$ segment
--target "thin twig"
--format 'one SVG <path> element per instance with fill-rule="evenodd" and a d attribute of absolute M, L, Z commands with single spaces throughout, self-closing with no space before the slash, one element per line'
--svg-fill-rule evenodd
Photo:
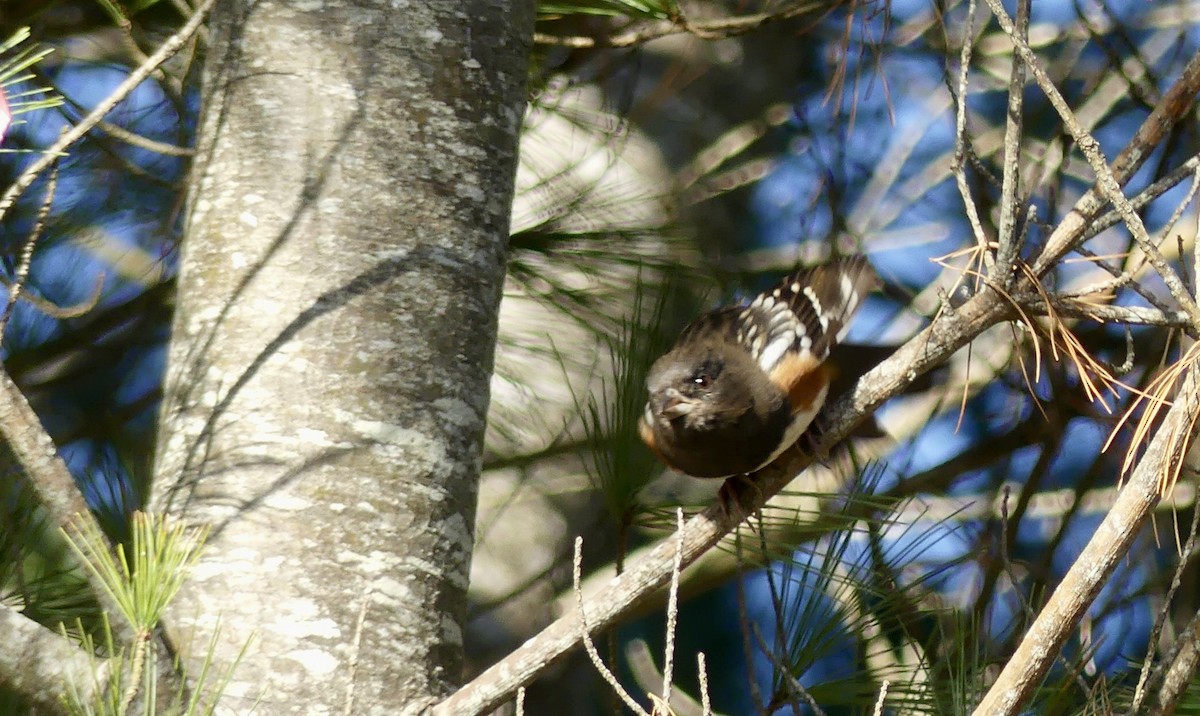
<path fill-rule="evenodd" d="M 778 663 L 773 655 L 775 646 L 780 652 L 785 651 L 788 638 L 788 631 L 784 619 L 785 611 L 782 599 L 781 590 L 776 583 L 774 570 L 771 565 L 772 561 L 766 536 L 767 530 L 763 520 L 763 514 L 761 509 L 758 513 L 759 526 L 758 532 L 759 542 L 759 547 L 765 567 L 764 571 L 767 581 L 767 588 L 772 602 L 772 611 L 775 621 L 775 645 L 771 648 L 763 643 L 759 634 L 760 648 L 764 651 L 770 649 L 773 663 Z M 793 699 L 791 706 L 794 716 L 800 716 L 800 707 Z M 747 618 L 746 625 L 751 624 Z M 755 627 L 756 634 L 759 632 Z"/>
<path fill-rule="evenodd" d="M 1109 166 L 1096 139 L 1081 127 L 1073 112 L 1042 67 L 1026 41 L 1021 35 L 999 0 L 985 0 L 1002 28 L 1012 41 L 1017 51 L 1059 116 L 1092 168 L 1101 194 L 1118 211 L 1135 240 L 1149 258 L 1151 263 L 1163 279 L 1171 294 L 1200 331 L 1200 308 L 1187 291 L 1174 268 L 1167 262 L 1149 236 L 1140 216 L 1121 191 L 1120 183 Z"/>
<path fill-rule="evenodd" d="M 1004 144 L 1003 171 L 996 255 L 996 271 L 991 274 L 994 281 L 1005 287 L 1010 286 L 1014 278 L 1012 268 L 1020 250 L 1020 241 L 1017 234 L 1018 198 L 1020 191 L 1020 157 L 1023 115 L 1023 94 L 1026 81 L 1024 63 L 1014 50 L 1008 93 L 1008 106 Z M 1018 0 L 1015 31 L 1022 42 L 1027 42 L 1028 34 L 1030 0 Z"/>
<path fill-rule="evenodd" d="M 371 588 L 364 592 L 361 600 L 350 647 L 350 656 L 347 671 L 347 682 L 343 713 L 346 716 L 352 715 L 354 706 L 356 675 L 357 667 L 359 662 L 361 642 L 372 594 Z"/>
<path fill-rule="evenodd" d="M 1138 210 L 1145 208 L 1152 201 L 1176 186 L 1189 177 L 1195 175 L 1200 168 L 1200 153 L 1191 157 L 1166 175 L 1151 184 L 1130 199 L 1131 205 Z M 1085 240 L 1093 237 L 1120 222 L 1121 218 L 1120 213 L 1113 209 L 1099 216 L 1090 223 L 1082 235 Z"/>
<path fill-rule="evenodd" d="M 101 271 L 97 276 L 91 293 L 81 301 L 75 304 L 67 306 L 60 306 L 46 299 L 22 290 L 19 298 L 48 316 L 59 319 L 77 318 L 89 312 L 97 307 L 102 296 L 106 275 Z M 0 285 L 11 286 L 15 283 L 0 278 Z"/>
<path fill-rule="evenodd" d="M 965 159 L 967 155 L 966 138 L 966 115 L 968 78 L 973 38 L 973 24 L 976 11 L 975 0 L 968 0 L 966 24 L 963 34 L 956 98 L 956 130 L 955 139 L 954 174 L 959 192 L 963 200 L 969 222 L 977 244 L 990 273 L 994 271 L 993 259 L 988 249 L 990 242 L 982 226 L 977 207 L 966 178 Z"/>
<path fill-rule="evenodd" d="M 758 625 L 754 624 L 752 628 L 752 632 L 762 652 L 771 662 L 793 695 L 802 698 L 816 716 L 827 716 L 816 701 L 802 684 L 792 674 L 787 665 L 783 663 L 766 642 Z M 793 698 L 792 706 L 794 710 L 798 710 Z"/>
<path fill-rule="evenodd" d="M 1195 197 L 1200 186 L 1200 172 L 1193 172 L 1192 179 L 1188 192 L 1183 199 L 1179 202 L 1166 223 L 1160 231 L 1160 234 L 1165 237 L 1171 234 L 1176 224 L 1180 219 L 1187 208 L 1192 202 Z M 1185 265 L 1180 268 L 1185 271 L 1185 290 L 1193 290 L 1192 286 L 1188 285 Z M 1185 254 L 1181 245 L 1178 251 L 1180 258 Z"/>
<path fill-rule="evenodd" d="M 656 664 L 650 648 L 644 640 L 636 638 L 628 642 L 624 650 L 625 666 L 629 671 L 638 687 L 648 694 L 653 706 L 657 711 L 652 711 L 653 716 L 659 716 L 658 711 L 683 716 L 693 716 L 702 712 L 702 704 L 682 689 L 677 687 L 672 690 L 671 703 L 667 704 L 658 694 L 663 678 L 663 673 Z"/>
<path fill-rule="evenodd" d="M 1178 79 L 1163 96 L 1162 100 L 1142 123 L 1132 139 L 1112 163 L 1111 176 L 1120 184 L 1126 182 L 1147 159 L 1151 153 L 1178 122 L 1192 111 L 1195 96 L 1200 90 L 1200 53 L 1196 53 L 1189 62 Z M 1053 231 L 1033 266 L 1035 273 L 1042 275 L 1086 237 L 1089 225 L 1103 207 L 1098 178 L 1097 183 L 1084 194 Z"/>
<path fill-rule="evenodd" d="M 1002 488 L 1000 524 L 1001 528 L 1001 535 L 999 552 L 1003 571 L 1007 577 L 1027 619 L 1032 623 L 1036 618 L 1036 614 L 1030 601 L 1021 590 L 1020 584 L 1010 558 L 1008 545 L 1009 541 L 1009 519 L 1008 502 L 1011 492 L 1011 486 L 1006 483 Z M 1086 693 L 1089 687 L 1085 680 L 1072 667 L 1065 657 L 1060 652 L 1057 656 L 1057 660 L 1067 673 L 1074 673 L 1078 686 Z M 1018 528 L 1020 524 L 1014 524 L 1013 528 Z"/>
<path fill-rule="evenodd" d="M 1112 264 L 1105 258 L 1124 258 L 1128 253 L 1123 253 L 1107 257 L 1098 256 L 1084 246 L 1078 246 L 1075 251 L 1088 261 L 1093 263 L 1112 275 L 1113 279 L 1088 285 L 1079 289 L 1061 292 L 1062 296 L 1076 298 L 1092 296 L 1098 297 L 1108 294 L 1115 296 L 1115 291 L 1122 288 L 1129 288 L 1143 298 L 1151 305 L 1165 313 L 1172 313 L 1174 310 L 1147 287 L 1134 279 L 1138 277 L 1124 268 Z M 1074 263 L 1070 258 L 1062 263 Z"/>
<path fill-rule="evenodd" d="M 1170 614 L 1174 595 L 1182 583 L 1183 574 L 1197 546 L 1197 533 L 1200 528 L 1200 510 L 1193 505 L 1193 515 L 1186 544 L 1181 552 L 1169 589 L 1163 600 L 1163 605 L 1159 611 L 1147 642 L 1148 646 L 1147 654 L 1141 669 L 1133 700 L 1128 712 L 1133 715 L 1140 711 L 1146 695 L 1146 689 L 1151 669 L 1154 665 L 1154 656 L 1157 650 L 1158 639 Z"/>
<path fill-rule="evenodd" d="M 565 36 L 534 32 L 534 43 L 578 49 L 594 48 L 620 48 L 640 45 L 655 39 L 672 35 L 688 33 L 707 39 L 719 39 L 746 34 L 766 24 L 787 19 L 811 12 L 828 12 L 829 6 L 819 3 L 801 3 L 775 13 L 763 13 L 695 22 L 685 22 L 678 18 L 653 22 L 634 30 L 607 36 Z"/>
<path fill-rule="evenodd" d="M 678 612 L 678 598 L 680 575 L 682 567 L 684 517 L 682 508 L 677 508 L 677 527 L 679 537 L 673 565 L 666 615 L 667 619 L 666 630 L 662 690 L 662 700 L 669 705 L 671 697 L 675 640 Z"/>
<path fill-rule="evenodd" d="M 582 555 L 583 537 L 577 536 L 575 541 L 573 567 L 573 587 L 576 594 L 578 637 L 582 642 L 589 658 L 596 670 L 628 708 L 640 716 L 651 716 L 627 692 L 616 677 L 607 667 L 599 655 L 591 638 L 586 619 L 583 595 L 581 587 Z"/>
<path fill-rule="evenodd" d="M 0 337 L 2 337 L 28 279 L 35 248 L 39 239 L 44 231 L 50 208 L 57 189 L 58 168 L 57 157 L 52 163 L 50 176 L 47 182 L 46 193 L 29 236 L 26 240 L 21 252 L 21 257 L 15 272 L 15 276 L 9 291 L 8 301 L 0 318 Z"/>
<path fill-rule="evenodd" d="M 1052 310 L 1062 316 L 1091 320 L 1103 323 L 1118 323 L 1130 325 L 1150 325 L 1177 328 L 1182 328 L 1191 326 L 1189 317 L 1181 311 L 1164 312 L 1154 308 L 1134 306 L 1122 306 L 1106 304 L 1098 304 L 1051 294 L 1048 307 L 1044 295 L 1034 294 L 1018 294 L 1015 298 L 1023 309 L 1031 313 L 1045 314 Z"/>
<path fill-rule="evenodd" d="M 1174 713 L 1177 703 L 1188 691 L 1198 664 L 1200 664 L 1200 613 L 1196 613 L 1181 632 L 1179 640 L 1181 647 L 1175 655 L 1167 669 L 1161 688 L 1156 692 L 1154 706 L 1150 712 L 1150 716 L 1166 716 Z"/>
<path fill-rule="evenodd" d="M 743 570 L 742 549 L 742 532 L 739 528 L 735 536 L 735 548 L 738 555 L 736 581 L 736 599 L 738 610 L 739 633 L 741 637 L 742 655 L 750 696 L 756 712 L 761 712 L 767 707 L 755 676 L 754 667 L 753 645 L 751 641 L 751 623 L 748 612 L 745 591 L 745 575 Z"/>
<path fill-rule="evenodd" d="M 874 716 L 883 716 L 883 711 L 888 693 L 890 683 L 886 678 L 882 683 L 880 689 L 875 705 Z"/>
<path fill-rule="evenodd" d="M 195 149 L 157 140 L 134 132 L 114 123 L 102 120 L 96 126 L 114 138 L 129 145 L 166 156 L 191 157 L 195 155 Z"/>
<path fill-rule="evenodd" d="M 1193 283 L 1192 288 L 1193 292 L 1200 290 L 1200 258 L 1200 250 L 1196 250 L 1200 242 L 1200 211 L 1194 212 L 1196 219 L 1196 225 L 1193 229 L 1193 265 L 1192 269 Z M 1197 178 L 1200 179 L 1200 161 L 1195 169 Z M 1194 158 L 1200 159 L 1200 155 Z"/>

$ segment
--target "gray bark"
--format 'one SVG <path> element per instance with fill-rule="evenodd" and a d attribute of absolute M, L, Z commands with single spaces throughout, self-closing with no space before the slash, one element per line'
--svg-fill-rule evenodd
<path fill-rule="evenodd" d="M 449 691 L 461 676 L 461 639 L 480 455 L 488 397 L 533 13 L 532 3 L 487 1 L 406 5 L 365 0 L 304 4 L 270 1 L 228 0 L 214 14 L 202 122 L 160 431 L 153 509 L 211 529 L 207 552 L 169 615 L 168 632 L 195 673 L 215 629 L 217 668 L 231 664 L 245 643 L 250 644 L 221 700 L 222 712 L 257 713 L 412 713 Z"/>

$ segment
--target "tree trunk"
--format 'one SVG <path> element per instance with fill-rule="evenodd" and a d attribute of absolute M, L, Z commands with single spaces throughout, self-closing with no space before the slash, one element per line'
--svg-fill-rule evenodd
<path fill-rule="evenodd" d="M 205 555 L 169 614 L 167 631 L 195 675 L 216 629 L 216 669 L 232 664 L 243 645 L 250 644 L 221 699 L 222 710 L 243 714 L 257 701 L 256 713 L 412 713 L 449 691 L 461 676 L 461 636 L 480 458 L 506 249 L 514 170 L 534 7 L 525 2 L 414 3 L 403 8 L 373 0 L 304 4 L 274 0 L 227 0 L 213 17 L 202 119 L 160 431 L 152 509 L 212 530 Z"/>

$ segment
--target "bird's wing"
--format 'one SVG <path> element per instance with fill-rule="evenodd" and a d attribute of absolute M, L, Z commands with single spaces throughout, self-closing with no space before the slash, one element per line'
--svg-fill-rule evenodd
<path fill-rule="evenodd" d="M 851 317 L 877 282 L 876 275 L 864 257 L 857 256 L 838 260 L 791 274 L 773 288 L 757 296 L 738 316 L 742 339 L 765 372 L 772 373 L 789 353 L 809 353 L 819 362 L 826 359 L 832 346 L 844 338 Z"/>
<path fill-rule="evenodd" d="M 776 385 L 791 397 L 794 406 L 807 405 L 809 396 L 817 396 L 827 384 L 828 371 L 820 370 L 832 347 L 844 337 L 851 317 L 877 283 L 877 277 L 864 256 L 852 256 L 795 272 L 771 289 L 760 294 L 748 305 L 721 308 L 702 315 L 684 329 L 678 344 L 716 339 L 738 344 L 750 353 L 754 360 Z"/>
<path fill-rule="evenodd" d="M 845 336 L 851 317 L 877 283 L 877 277 L 864 256 L 854 256 L 793 273 L 773 288 L 757 296 L 737 317 L 739 340 L 750 349 L 756 361 L 773 382 L 790 395 L 794 406 L 806 405 L 827 384 L 828 372 L 820 370 L 832 347 Z"/>

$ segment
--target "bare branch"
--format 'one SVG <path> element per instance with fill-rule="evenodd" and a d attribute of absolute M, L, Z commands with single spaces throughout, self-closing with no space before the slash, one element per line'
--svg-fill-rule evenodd
<path fill-rule="evenodd" d="M 1113 204 L 1138 244 L 1147 255 L 1151 263 L 1163 279 L 1174 298 L 1188 315 L 1194 326 L 1200 329 L 1200 310 L 1175 271 L 1150 239 L 1141 218 L 1121 191 L 1121 182 L 1110 169 L 1096 139 L 1081 127 L 1073 112 L 1037 60 L 1035 55 L 1006 12 L 999 0 L 985 0 L 1005 32 L 1010 36 L 1017 52 L 1033 74 L 1036 80 L 1088 161 L 1096 175 L 1097 185 L 1103 197 Z"/>
<path fill-rule="evenodd" d="M 1147 187 L 1130 200 L 1133 207 L 1139 210 L 1145 207 L 1154 199 L 1162 195 L 1189 177 L 1194 175 L 1200 166 L 1200 154 L 1196 154 L 1168 174 Z M 1111 210 L 1092 221 L 1083 235 L 1084 239 L 1091 238 L 1120 222 L 1121 218 L 1117 210 Z"/>
<path fill-rule="evenodd" d="M 759 649 L 769 660 L 788 688 L 792 693 L 792 710 L 794 714 L 799 714 L 799 705 L 794 701 L 797 697 L 803 700 L 816 716 L 826 716 L 826 714 L 804 686 L 796 679 L 788 665 L 782 662 L 780 658 L 766 642 L 757 624 L 751 624 L 751 630 Z"/>
<path fill-rule="evenodd" d="M 1139 533 L 1139 528 L 1159 501 L 1159 479 L 1167 467 L 1184 456 L 1175 453 L 1179 446 L 1173 436 L 1183 427 L 1193 424 L 1200 409 L 1196 376 L 1189 376 L 1144 455 L 1121 492 L 1114 506 L 1051 596 L 1002 671 L 974 712 L 978 716 L 1002 716 L 1020 714 L 1069 635 L 1116 565 L 1125 555 Z"/>
<path fill-rule="evenodd" d="M 1001 286 L 1008 287 L 1013 279 L 1012 266 L 1019 253 L 1020 243 L 1017 226 L 1017 205 L 1020 188 L 1020 159 L 1023 113 L 1023 95 L 1026 78 L 1024 64 L 1014 51 L 1008 94 L 1004 148 L 1003 173 L 996 257 L 997 270 L 1003 273 L 992 277 Z M 1018 0 L 1015 32 L 1022 43 L 1028 41 L 1029 10 L 1030 0 Z"/>
<path fill-rule="evenodd" d="M 664 703 L 669 704 L 671 699 L 675 641 L 678 613 L 679 576 L 682 568 L 682 538 L 684 523 L 684 517 L 682 508 L 677 508 L 677 528 L 680 538 L 677 542 L 677 547 L 672 568 L 667 610 L 667 620 L 664 653 L 664 662 L 662 688 L 661 694 Z"/>
<path fill-rule="evenodd" d="M 1197 544 L 1197 536 L 1200 529 L 1200 510 L 1192 509 L 1192 518 L 1186 543 L 1180 551 L 1178 563 L 1147 642 L 1149 646 L 1139 677 L 1130 709 L 1130 713 L 1137 713 L 1141 711 L 1146 694 L 1146 689 L 1157 651 L 1156 646 L 1172 610 L 1174 597 L 1182 583 L 1184 573 L 1194 555 Z M 1175 510 L 1179 506 L 1172 500 L 1163 500 L 1170 503 Z M 1190 681 L 1190 672 L 1194 670 L 1194 663 L 1188 671 Z M 1179 661 L 1181 654 L 1176 654 L 1175 662 Z M 1170 691 L 1169 687 L 1164 683 L 1164 691 Z M 1189 646 L 1185 644 L 1182 649 L 1187 650 Z M 1184 639 L 1184 643 L 1194 640 Z"/>
<path fill-rule="evenodd" d="M 1180 648 L 1167 671 L 1162 686 L 1155 696 L 1155 701 L 1150 712 L 1151 716 L 1168 716 L 1174 713 L 1176 706 L 1186 693 L 1200 660 L 1200 613 L 1197 613 L 1179 633 Z"/>
<path fill-rule="evenodd" d="M 705 656 L 703 652 L 699 652 L 697 656 L 698 669 L 700 686 L 701 701 L 704 716 L 710 716 L 712 712 L 709 690 Z"/>
<path fill-rule="evenodd" d="M 1119 184 L 1125 183 L 1146 160 L 1175 124 L 1190 112 L 1196 95 L 1200 90 L 1200 52 L 1188 64 L 1179 78 L 1164 95 L 1163 99 L 1143 122 L 1132 139 L 1112 163 L 1111 176 Z M 1085 237 L 1092 220 L 1104 206 L 1099 187 L 1094 185 L 1077 202 L 1055 229 L 1033 266 L 1034 272 L 1043 275 Z"/>
<path fill-rule="evenodd" d="M 954 166 L 954 176 L 977 244 L 990 271 L 993 267 L 993 259 L 988 249 L 990 243 L 979 216 L 978 209 L 966 178 L 967 137 L 966 132 L 966 113 L 969 69 L 972 45 L 974 38 L 973 26 L 976 10 L 975 0 L 968 0 L 967 23 L 963 35 L 958 78 L 956 102 L 956 124 Z"/>
<path fill-rule="evenodd" d="M 46 510 L 52 524 L 63 530 L 76 520 L 90 522 L 98 534 L 103 534 L 94 523 L 94 518 L 64 461 L 58 456 L 56 447 L 22 393 L 5 371 L 0 370 L 0 439 L 12 453 L 23 470 L 40 506 Z M 114 630 L 124 639 L 132 639 L 134 631 L 113 602 L 101 580 L 90 570 L 83 568 L 82 572 L 90 588 L 92 596 L 103 608 L 113 622 Z"/>
<path fill-rule="evenodd" d="M 650 716 L 632 697 L 623 687 L 612 672 L 603 662 L 590 638 L 591 629 L 586 621 L 584 601 L 580 585 L 581 577 L 582 551 L 582 537 L 576 537 L 575 544 L 573 566 L 573 583 L 577 601 L 577 618 L 578 638 L 583 642 L 585 650 L 597 671 L 631 711 L 640 716 Z"/>
<path fill-rule="evenodd" d="M 195 156 L 195 150 L 191 148 L 178 146 L 167 142 L 159 141 L 132 131 L 118 125 L 102 120 L 97 126 L 111 136 L 129 145 L 167 156 L 190 157 Z"/>
<path fill-rule="evenodd" d="M 883 716 L 886 700 L 890 684 L 888 680 L 885 679 L 881 684 L 880 690 L 876 702 L 874 712 L 874 716 Z"/>
<path fill-rule="evenodd" d="M 1133 325 L 1153 325 L 1176 328 L 1185 328 L 1191 325 L 1189 317 L 1181 311 L 1166 312 L 1155 308 L 1135 306 L 1122 306 L 1084 301 L 1079 299 L 1050 295 L 1050 306 L 1054 312 L 1061 316 L 1086 319 L 1104 323 L 1119 323 Z M 1020 294 L 1016 298 L 1023 309 L 1035 313 L 1046 314 L 1047 308 L 1044 297 L 1036 294 Z"/>
<path fill-rule="evenodd" d="M 33 227 L 22 248 L 20 260 L 16 268 L 14 279 L 10 286 L 8 300 L 0 317 L 0 339 L 4 334 L 5 330 L 25 286 L 32 264 L 34 252 L 38 241 L 44 231 L 51 204 L 56 193 L 58 172 L 57 156 L 52 160 L 52 168 L 44 197 Z"/>
<path fill-rule="evenodd" d="M 690 33 L 705 39 L 718 39 L 746 34 L 769 23 L 788 19 L 811 12 L 828 12 L 829 4 L 810 2 L 797 4 L 780 11 L 693 22 L 684 21 L 680 18 L 662 20 L 644 25 L 634 30 L 610 36 L 563 36 L 545 33 L 534 33 L 534 41 L 539 44 L 581 49 L 592 48 L 620 48 L 640 45 L 655 39 L 677 34 Z"/>

